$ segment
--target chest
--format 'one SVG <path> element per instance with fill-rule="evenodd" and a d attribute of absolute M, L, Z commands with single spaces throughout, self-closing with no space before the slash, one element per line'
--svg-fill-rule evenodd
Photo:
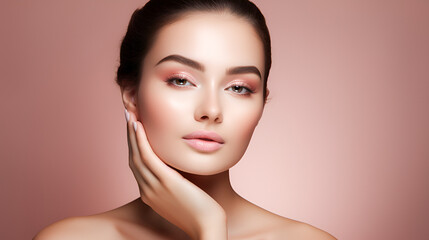
<path fill-rule="evenodd" d="M 191 240 L 191 238 L 182 231 L 175 229 L 168 229 L 166 230 L 160 229 L 154 226 L 143 226 L 135 224 L 127 223 L 122 222 L 122 223 L 115 224 L 114 230 L 116 235 L 115 240 L 180 240 Z M 276 231 L 254 231 L 251 233 L 239 236 L 229 236 L 227 240 L 284 240 L 284 238 L 277 234 L 276 235 Z"/>
<path fill-rule="evenodd" d="M 125 223 L 115 224 L 115 230 L 116 236 L 115 240 L 121 239 L 119 240 L 192 240 L 184 232 L 159 229 L 152 227 L 142 226 L 134 224 Z"/>

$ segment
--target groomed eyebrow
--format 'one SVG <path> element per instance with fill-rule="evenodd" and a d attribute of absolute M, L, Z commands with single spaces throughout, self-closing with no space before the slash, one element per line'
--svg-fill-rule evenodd
<path fill-rule="evenodd" d="M 190 59 L 182 56 L 180 55 L 170 55 L 160 60 L 155 66 L 156 66 L 163 62 L 170 61 L 174 61 L 188 66 L 198 70 L 200 71 L 204 71 L 205 70 L 204 66 L 196 61 Z"/>
<path fill-rule="evenodd" d="M 226 73 L 231 75 L 234 74 L 238 74 L 253 73 L 257 75 L 261 80 L 262 77 L 260 71 L 254 66 L 241 66 L 237 67 L 229 68 Z"/>
<path fill-rule="evenodd" d="M 188 66 L 203 72 L 205 71 L 205 69 L 204 65 L 194 60 L 185 57 L 180 55 L 170 55 L 160 60 L 155 66 L 167 61 L 174 61 Z M 261 80 L 262 76 L 260 72 L 257 67 L 253 66 L 237 66 L 239 67 L 234 67 L 227 69 L 226 74 L 231 75 L 236 74 L 240 74 L 251 73 L 256 74 Z"/>

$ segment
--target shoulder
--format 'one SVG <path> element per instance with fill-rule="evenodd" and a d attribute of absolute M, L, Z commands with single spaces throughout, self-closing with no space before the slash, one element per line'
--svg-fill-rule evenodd
<path fill-rule="evenodd" d="M 61 220 L 50 225 L 41 230 L 32 240 L 51 240 L 55 239 L 70 240 L 80 239 L 84 240 L 89 239 L 120 239 L 118 234 L 113 223 L 107 219 L 101 217 L 91 216 L 86 216 L 82 217 L 72 217 Z"/>
<path fill-rule="evenodd" d="M 283 239 L 306 240 L 336 240 L 336 238 L 324 231 L 309 224 L 291 219 L 274 213 L 247 201 L 246 205 L 248 210 L 242 219 L 246 219 L 246 225 L 249 226 L 237 236 L 253 236 L 259 239 L 261 238 L 266 239 Z M 253 216 L 250 218 L 247 216 Z"/>
<path fill-rule="evenodd" d="M 277 232 L 279 237 L 287 237 L 288 239 L 305 240 L 336 240 L 336 238 L 327 232 L 313 226 L 309 224 L 289 219 L 284 220 Z"/>

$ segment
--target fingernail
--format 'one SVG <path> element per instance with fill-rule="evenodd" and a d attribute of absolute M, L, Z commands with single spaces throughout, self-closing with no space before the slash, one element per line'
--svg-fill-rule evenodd
<path fill-rule="evenodd" d="M 133 126 L 135 131 L 137 131 L 137 123 L 135 122 L 133 122 Z"/>
<path fill-rule="evenodd" d="M 126 108 L 125 111 L 125 115 L 127 123 L 129 121 L 129 117 L 130 117 L 128 112 Z"/>

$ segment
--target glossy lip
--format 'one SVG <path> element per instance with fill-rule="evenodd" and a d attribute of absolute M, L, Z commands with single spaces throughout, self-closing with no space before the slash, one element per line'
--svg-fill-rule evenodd
<path fill-rule="evenodd" d="M 219 149 L 223 146 L 224 142 L 224 141 L 221 136 L 214 132 L 202 131 L 196 131 L 183 137 L 183 138 L 188 145 L 197 150 L 203 152 L 211 152 L 215 151 Z"/>

